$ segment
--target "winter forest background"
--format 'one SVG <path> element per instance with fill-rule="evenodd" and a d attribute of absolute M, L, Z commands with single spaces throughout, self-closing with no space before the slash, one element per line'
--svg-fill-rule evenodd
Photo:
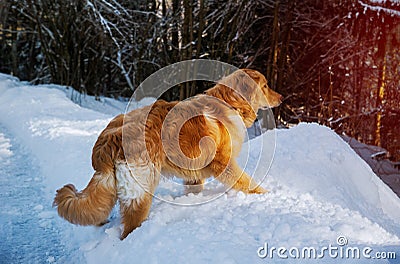
<path fill-rule="evenodd" d="M 254 68 L 265 74 L 271 87 L 285 96 L 285 102 L 274 112 L 278 125 L 282 126 L 303 121 L 318 122 L 366 143 L 384 147 L 389 150 L 391 160 L 400 160 L 400 1 L 358 0 L 304 0 L 300 1 L 272 0 L 94 0 L 0 0 L 0 72 L 9 73 L 35 84 L 44 83 L 54 83 L 70 86 L 84 93 L 114 97 L 129 97 L 140 83 L 152 73 L 165 66 L 179 61 L 198 58 L 219 60 L 240 67 Z M 185 99 L 205 89 L 206 84 L 186 83 L 171 90 L 162 96 L 169 100 Z"/>

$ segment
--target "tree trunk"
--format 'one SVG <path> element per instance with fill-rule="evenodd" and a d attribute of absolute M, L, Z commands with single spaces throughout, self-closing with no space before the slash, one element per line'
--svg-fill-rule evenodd
<path fill-rule="evenodd" d="M 275 3 L 274 12 L 274 16 L 272 32 L 271 42 L 268 60 L 267 63 L 268 63 L 267 68 L 267 79 L 269 82 L 270 88 L 275 89 L 276 77 L 277 58 L 278 52 L 279 30 L 279 15 L 280 1 L 276 1 Z"/>
<path fill-rule="evenodd" d="M 18 39 L 17 26 L 16 24 L 12 24 L 11 26 L 12 34 L 12 48 L 11 52 L 12 62 L 12 75 L 17 76 L 18 76 L 18 52 L 17 47 Z"/>
<path fill-rule="evenodd" d="M 379 44 L 378 51 L 379 59 L 381 63 L 379 69 L 380 69 L 379 74 L 377 89 L 376 98 L 376 104 L 375 106 L 377 110 L 375 125 L 375 145 L 380 147 L 382 146 L 381 137 L 382 116 L 382 112 L 383 102 L 385 95 L 386 68 L 387 61 L 386 60 L 386 48 L 387 42 L 385 37 L 382 37 L 382 38 Z"/>
<path fill-rule="evenodd" d="M 293 11 L 295 7 L 295 1 L 290 1 L 290 3 L 288 7 L 286 18 L 285 25 L 283 25 L 283 34 L 281 47 L 277 66 L 278 69 L 277 78 L 275 89 L 275 91 L 280 92 L 282 89 L 283 82 L 286 70 L 286 68 L 288 52 L 290 44 L 290 33 L 292 29 L 293 15 Z"/>
<path fill-rule="evenodd" d="M 178 56 L 179 52 L 179 23 L 178 19 L 180 16 L 180 0 L 174 0 L 172 1 L 172 5 L 173 17 L 175 18 L 172 26 L 172 37 L 171 35 L 172 43 L 172 51 L 173 49 L 172 55 L 172 59 L 174 62 L 177 61 Z"/>
<path fill-rule="evenodd" d="M 205 3 L 204 5 L 205 0 L 199 0 L 199 26 L 198 30 L 196 54 L 196 58 L 199 59 L 201 54 L 202 37 L 205 24 L 204 16 L 205 12 Z"/>
<path fill-rule="evenodd" d="M 267 72 L 266 76 L 269 83 L 270 88 L 275 89 L 276 87 L 276 79 L 278 51 L 279 31 L 279 15 L 280 1 L 276 1 L 274 9 L 274 16 L 272 32 L 271 42 L 269 54 L 267 64 Z M 268 128 L 269 118 L 268 111 L 263 111 L 262 114 L 263 121 L 262 124 L 262 128 L 266 129 Z"/>

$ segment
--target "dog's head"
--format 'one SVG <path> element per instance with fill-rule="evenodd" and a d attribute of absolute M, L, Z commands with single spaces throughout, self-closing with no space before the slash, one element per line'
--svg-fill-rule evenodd
<path fill-rule="evenodd" d="M 269 88 L 267 81 L 264 75 L 259 72 L 255 70 L 249 69 L 241 69 L 232 74 L 239 84 L 236 88 L 239 93 L 248 100 L 255 112 L 259 109 L 266 109 L 276 107 L 280 105 L 282 101 L 283 97 L 278 93 Z"/>
<path fill-rule="evenodd" d="M 259 109 L 265 109 L 275 107 L 281 104 L 282 100 L 282 96 L 268 87 L 266 78 L 259 71 L 248 69 L 240 69 L 220 80 L 216 86 L 206 91 L 206 94 L 219 98 L 223 100 L 237 111 L 241 116 L 247 128 L 250 127 L 256 118 L 256 114 Z"/>
<path fill-rule="evenodd" d="M 278 93 L 269 88 L 267 81 L 264 75 L 259 72 L 255 70 L 249 69 L 240 69 L 229 75 L 221 80 L 220 83 L 236 91 L 236 93 L 243 97 L 252 108 L 255 113 L 260 109 L 266 109 L 275 107 L 280 105 L 282 101 L 283 97 Z"/>

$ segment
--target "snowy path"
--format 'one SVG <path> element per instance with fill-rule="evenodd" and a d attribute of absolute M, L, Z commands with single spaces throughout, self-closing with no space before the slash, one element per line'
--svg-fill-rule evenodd
<path fill-rule="evenodd" d="M 40 169 L 35 164 L 29 152 L 18 143 L 16 139 L 12 137 L 4 127 L 0 126 L 0 188 L 3 192 L 0 192 L 0 263 L 50 263 L 56 260 L 64 261 L 70 253 L 63 251 L 63 246 L 60 240 L 59 228 L 54 220 L 56 214 L 54 210 L 44 197 L 43 192 L 42 179 L 40 175 Z"/>

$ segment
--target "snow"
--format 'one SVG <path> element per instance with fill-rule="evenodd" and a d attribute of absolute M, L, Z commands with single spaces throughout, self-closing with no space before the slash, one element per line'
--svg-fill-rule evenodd
<path fill-rule="evenodd" d="M 342 135 L 342 138 L 354 149 L 357 154 L 371 166 L 374 171 L 384 182 L 388 184 L 397 195 L 400 196 L 400 185 L 398 184 L 400 179 L 400 171 L 397 167 L 397 162 L 393 162 L 386 158 L 388 151 L 380 147 L 369 145 L 364 144 L 356 140 L 345 135 Z"/>
<path fill-rule="evenodd" d="M 50 220 L 54 218 L 55 213 L 50 204 L 46 203 L 42 205 L 41 192 L 42 185 L 39 170 L 27 151 L 13 139 L 6 129 L 0 125 L 1 137 L 8 144 L 1 144 L 0 151 L 7 150 L 7 159 L 0 157 L 0 184 L 1 188 L 0 197 L 0 234 L 1 238 L 0 247 L 0 255 L 1 263 L 44 263 L 45 260 L 51 260 L 56 254 L 59 261 L 65 260 L 69 253 L 64 251 L 58 234 L 59 227 L 54 225 L 54 221 Z"/>
<path fill-rule="evenodd" d="M 400 2 L 399 0 L 369 0 L 369 2 L 379 4 L 383 4 L 387 2 L 398 3 Z"/>
<path fill-rule="evenodd" d="M 126 103 L 111 99 L 77 95 L 70 89 L 54 85 L 31 86 L 7 75 L 0 74 L 0 170 L 1 201 L 0 256 L 4 260 L 11 260 L 10 255 L 21 262 L 48 263 L 242 263 L 288 262 L 275 256 L 271 259 L 261 259 L 256 252 L 267 243 L 271 247 L 322 247 L 337 244 L 338 237 L 344 236 L 349 246 L 362 248 L 371 247 L 374 251 L 395 251 L 399 255 L 400 235 L 400 200 L 372 171 L 368 165 L 337 135 L 327 127 L 311 124 L 301 124 L 290 129 L 268 131 L 261 136 L 251 140 L 239 159 L 239 163 L 247 163 L 245 152 L 251 150 L 246 171 L 258 179 L 265 178 L 261 185 L 270 191 L 264 195 L 246 195 L 240 192 L 229 191 L 209 201 L 222 187 L 218 184 L 209 184 L 202 193 L 186 195 L 170 181 L 161 182 L 156 195 L 162 199 L 154 199 L 149 219 L 122 241 L 118 238 L 121 230 L 118 206 L 111 213 L 110 222 L 101 227 L 82 227 L 72 225 L 58 217 L 55 209 L 51 207 L 55 190 L 68 183 L 74 183 L 78 189 L 84 188 L 94 172 L 91 166 L 91 150 L 98 135 L 114 115 L 124 111 Z M 272 164 L 256 160 L 259 153 L 268 153 L 276 143 Z M 339 260 L 326 256 L 317 263 L 335 263 Z M 365 259 L 350 259 L 345 263 L 372 263 Z M 375 259 L 374 263 L 396 263 L 396 260 Z M 148 103 L 153 99 L 147 98 L 137 104 L 137 108 Z M 40 246 L 28 246 L 36 240 L 40 241 Z M 183 206 L 177 204 L 197 204 L 194 206 Z"/>
<path fill-rule="evenodd" d="M 400 16 L 400 11 L 391 8 L 387 8 L 380 6 L 373 5 L 367 4 L 360 0 L 359 1 L 359 3 L 365 8 L 364 12 L 364 14 L 366 10 L 369 9 L 378 13 L 382 11 L 382 12 L 387 13 L 393 16 Z M 372 1 L 370 0 L 371 3 L 379 4 L 383 4 L 387 2 L 386 0 L 376 0 Z M 396 1 L 390 1 L 388 2 L 392 2 L 396 4 L 400 3 L 400 1 Z"/>
<path fill-rule="evenodd" d="M 7 139 L 3 133 L 0 133 L 0 161 L 2 161 L 6 159 L 12 155 L 12 151 L 10 149 L 11 146 L 10 141 L 8 138 Z"/>

